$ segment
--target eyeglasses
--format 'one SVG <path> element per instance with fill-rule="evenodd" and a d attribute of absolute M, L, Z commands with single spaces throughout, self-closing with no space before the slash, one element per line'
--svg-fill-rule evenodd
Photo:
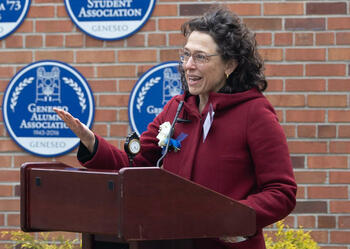
<path fill-rule="evenodd" d="M 187 63 L 191 56 L 195 64 L 204 64 L 208 62 L 210 57 L 215 56 L 219 56 L 219 54 L 213 54 L 209 55 L 203 52 L 196 52 L 192 53 L 188 50 L 184 49 L 181 49 L 179 53 L 180 53 L 180 61 L 183 63 Z"/>

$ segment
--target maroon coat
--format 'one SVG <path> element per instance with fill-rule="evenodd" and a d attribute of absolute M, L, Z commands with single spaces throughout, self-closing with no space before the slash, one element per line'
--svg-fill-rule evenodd
<path fill-rule="evenodd" d="M 161 153 L 156 137 L 158 133 L 159 125 L 167 121 L 171 123 L 174 118 L 179 101 L 184 100 L 184 106 L 178 117 L 192 121 L 188 123 L 177 123 L 175 127 L 174 139 L 182 132 L 188 135 L 181 143 L 181 150 L 177 152 L 172 151 L 167 154 L 163 163 L 165 169 L 216 191 L 253 208 L 256 212 L 257 234 L 246 241 L 232 244 L 222 242 L 217 240 L 206 241 L 197 248 L 211 248 L 264 249 L 265 245 L 262 233 L 262 228 L 283 218 L 291 212 L 295 205 L 296 186 L 285 136 L 273 108 L 264 96 L 258 90 L 253 89 L 245 92 L 232 94 L 211 93 L 207 105 L 200 115 L 197 105 L 197 97 L 191 96 L 185 99 L 185 95 L 177 96 L 171 99 L 164 108 L 163 112 L 158 115 L 141 136 L 142 147 L 141 152 L 134 160 L 136 166 L 154 166 Z M 83 165 L 90 168 L 95 168 L 103 165 L 116 170 L 128 165 L 128 160 L 126 154 L 108 143 L 102 138 L 98 136 L 98 147 L 95 156 Z M 211 127 L 205 141 L 203 141 L 203 126 L 210 104 L 211 104 L 215 113 Z"/>

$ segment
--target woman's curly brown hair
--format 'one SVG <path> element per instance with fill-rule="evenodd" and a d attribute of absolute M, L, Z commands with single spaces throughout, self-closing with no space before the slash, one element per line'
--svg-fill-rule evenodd
<path fill-rule="evenodd" d="M 257 51 L 257 45 L 254 34 L 241 21 L 238 16 L 227 9 L 223 7 L 216 7 L 206 12 L 202 17 L 195 18 L 188 21 L 182 25 L 181 30 L 184 36 L 187 37 L 194 31 L 204 32 L 210 35 L 214 40 L 218 46 L 219 50 L 218 52 L 224 61 L 228 61 L 232 59 L 236 60 L 238 65 L 234 72 L 229 76 L 224 87 L 218 92 L 225 93 L 241 92 L 255 87 L 260 91 L 264 91 L 267 87 L 267 82 L 263 70 L 263 61 Z M 187 91 L 188 89 L 182 66 L 180 66 L 181 77 L 184 90 Z"/>

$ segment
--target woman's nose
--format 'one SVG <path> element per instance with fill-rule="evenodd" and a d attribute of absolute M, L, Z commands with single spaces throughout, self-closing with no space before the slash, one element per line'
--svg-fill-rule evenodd
<path fill-rule="evenodd" d="M 186 69 L 187 68 L 191 68 L 195 67 L 196 63 L 195 65 L 195 61 L 194 61 L 192 56 L 190 56 L 188 60 L 184 63 L 184 68 Z"/>

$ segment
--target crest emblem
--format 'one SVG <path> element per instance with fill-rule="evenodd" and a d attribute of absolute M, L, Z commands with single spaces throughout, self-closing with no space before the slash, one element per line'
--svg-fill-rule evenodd
<path fill-rule="evenodd" d="M 139 135 L 146 130 L 148 124 L 162 111 L 165 104 L 173 97 L 182 93 L 182 87 L 180 74 L 178 70 L 179 63 L 175 61 L 170 61 L 158 65 L 152 68 L 139 78 L 134 87 L 130 95 L 129 102 L 129 121 L 133 130 Z"/>
<path fill-rule="evenodd" d="M 2 0 L 4 1 L 0 1 L 0 39 L 2 39 L 6 37 L 15 31 L 21 24 L 25 18 L 28 12 L 30 5 L 30 0 Z"/>
<path fill-rule="evenodd" d="M 94 105 L 93 96 L 89 86 L 80 73 L 70 66 L 61 62 L 55 61 L 40 61 L 29 65 L 17 73 L 10 82 L 5 92 L 3 102 L 3 114 L 5 125 L 10 135 L 15 141 L 20 146 L 28 152 L 41 156 L 56 156 L 70 151 L 79 143 L 79 139 L 75 136 L 53 110 L 54 106 L 68 111 L 78 118 L 89 127 L 92 125 L 94 113 Z"/>

